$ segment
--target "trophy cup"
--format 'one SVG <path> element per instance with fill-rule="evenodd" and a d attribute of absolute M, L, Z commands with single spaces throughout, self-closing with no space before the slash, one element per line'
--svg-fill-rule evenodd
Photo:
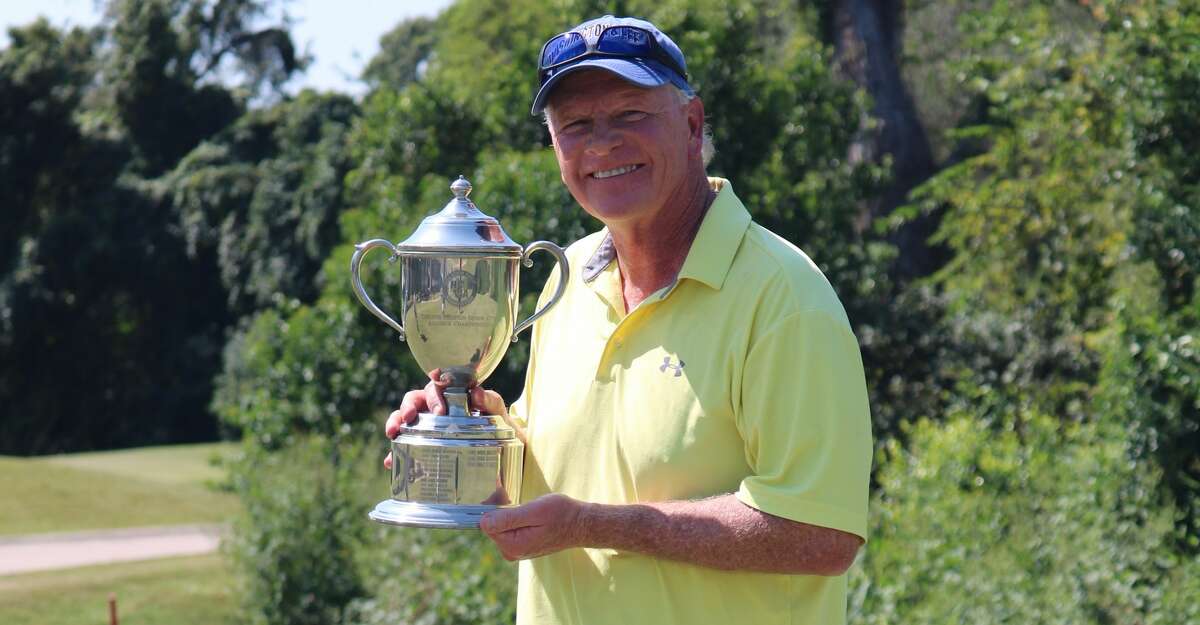
<path fill-rule="evenodd" d="M 408 345 L 421 369 L 447 385 L 444 390 L 448 414 L 420 413 L 416 423 L 403 425 L 391 443 L 392 461 L 391 498 L 380 502 L 368 516 L 378 522 L 400 526 L 454 529 L 475 529 L 486 510 L 519 504 L 524 445 L 502 417 L 469 410 L 467 390 L 492 374 L 510 343 L 560 300 L 570 273 L 562 248 L 542 240 L 523 248 L 509 238 L 495 219 L 482 213 L 467 196 L 473 187 L 461 175 L 450 187 L 455 197 L 437 214 L 426 217 L 410 237 L 399 245 L 377 238 L 358 244 L 350 262 L 352 288 L 363 306 L 397 332 Z M 381 247 L 391 251 L 390 261 L 401 260 L 401 323 L 373 303 L 360 281 L 360 266 L 368 251 Z M 547 305 L 517 325 L 519 261 L 530 268 L 532 251 L 546 250 L 556 257 L 560 274 L 559 285 Z"/>

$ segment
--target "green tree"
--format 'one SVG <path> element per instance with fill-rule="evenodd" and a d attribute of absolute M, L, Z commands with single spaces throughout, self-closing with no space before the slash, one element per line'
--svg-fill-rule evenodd
<path fill-rule="evenodd" d="M 288 298 L 312 302 L 318 292 L 317 273 L 338 237 L 337 219 L 345 204 L 342 182 L 351 165 L 347 138 L 358 108 L 350 98 L 340 95 L 321 95 L 307 91 L 294 98 L 264 109 L 251 110 L 234 123 L 192 150 L 171 172 L 155 182 L 170 199 L 179 215 L 190 257 L 215 256 L 231 309 L 242 315 L 271 306 Z"/>
<path fill-rule="evenodd" d="M 425 70 L 431 61 L 431 56 L 436 45 L 437 21 L 431 18 L 418 17 L 403 21 L 387 33 L 382 36 L 379 43 L 381 50 L 368 63 L 362 74 L 362 78 L 375 89 L 385 86 L 396 91 L 409 83 L 421 79 Z"/>
<path fill-rule="evenodd" d="M 0 237 L 0 391 L 7 407 L 0 429 L 0 452 L 31 453 L 214 438 L 217 426 L 208 407 L 226 330 L 232 321 L 213 246 L 188 249 L 173 199 L 157 178 L 208 137 L 230 125 L 245 109 L 248 96 L 300 67 L 279 28 L 259 28 L 266 2 L 123 1 L 111 2 L 99 28 L 62 33 L 42 22 L 11 31 L 11 44 L 0 53 L 0 113 L 6 128 L 0 143 L 0 179 L 12 184 Z M 224 58 L 240 68 L 244 86 L 235 91 L 220 85 L 214 73 Z M 332 219 L 317 220 L 319 226 L 295 244 L 327 245 Z M 290 279 L 311 283 L 310 275 Z"/>
<path fill-rule="evenodd" d="M 1037 407 L 1068 420 L 1116 419 L 1136 432 L 1138 457 L 1153 457 L 1163 470 L 1160 493 L 1179 503 L 1189 544 L 1196 545 L 1197 420 L 1186 345 L 1171 347 L 1170 340 L 1187 342 L 1194 309 L 1195 266 L 1185 251 L 1196 242 L 1197 218 L 1187 207 L 1197 193 L 1195 164 L 1179 156 L 1197 131 L 1182 93 L 1195 85 L 1195 78 L 1176 68 L 1196 62 L 1197 23 L 1183 4 L 1101 3 L 1088 9 L 1071 3 L 1033 3 L 1019 7 L 998 3 L 962 12 L 960 20 L 969 51 L 958 68 L 963 82 L 985 105 L 956 135 L 979 152 L 942 171 L 919 194 L 927 206 L 946 209 L 938 237 L 954 254 L 937 279 L 952 306 L 946 321 L 965 348 L 943 366 L 958 369 L 960 382 L 953 403 L 986 414 L 1012 404 Z M 1183 359 L 1171 368 L 1144 362 L 1135 345 L 1158 345 L 1163 359 L 1174 353 Z"/>
<path fill-rule="evenodd" d="M 72 121 L 72 116 L 84 95 L 94 64 L 97 33 L 76 28 L 66 33 L 56 30 L 43 19 L 26 27 L 8 29 L 10 44 L 0 55 L 0 95 L 4 98 L 0 111 L 0 152 L 3 156 L 2 181 L 6 191 L 7 207 L 0 215 L 0 270 L 7 275 L 17 258 L 15 251 L 21 234 L 33 228 L 40 218 L 35 207 L 38 202 L 59 203 L 55 196 L 61 192 L 73 176 L 57 166 L 60 162 L 56 154 L 40 148 L 39 144 L 71 146 L 78 150 L 84 138 Z"/>
<path fill-rule="evenodd" d="M 15 181 L 11 207 L 15 229 L 5 231 L 5 246 L 0 252 L 6 270 L 0 281 L 0 350 L 0 389 L 8 406 L 0 433 L 0 447 L 7 453 L 30 453 L 165 440 L 169 435 L 186 440 L 214 436 L 215 425 L 202 408 L 211 391 L 210 372 L 220 351 L 222 310 L 193 306 L 191 299 L 217 295 L 205 273 L 188 264 L 169 228 L 170 209 L 138 190 L 136 181 L 122 178 L 130 152 L 127 144 L 92 130 L 89 105 L 95 34 L 77 30 L 62 35 L 42 22 L 13 32 L 13 44 L 1 54 L 4 108 L 15 132 L 6 133 L 1 177 Z"/>

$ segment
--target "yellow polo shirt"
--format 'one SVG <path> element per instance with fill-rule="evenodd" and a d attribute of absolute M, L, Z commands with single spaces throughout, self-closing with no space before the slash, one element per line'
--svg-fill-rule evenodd
<path fill-rule="evenodd" d="M 710 179 L 719 194 L 706 214 L 677 280 L 626 314 L 611 239 L 601 230 L 568 248 L 572 276 L 561 302 L 535 326 L 524 394 L 512 409 L 528 428 L 522 501 L 556 491 L 584 501 L 613 504 L 695 499 L 733 492 L 745 504 L 780 517 L 866 536 L 869 468 L 872 450 L 867 392 L 858 346 L 839 300 L 825 277 L 802 251 L 754 223 L 726 180 Z M 573 549 L 520 563 L 517 622 L 521 624 L 754 624 L 835 625 L 845 622 L 846 578 L 722 571 L 610 549 Z M 542 298 L 556 287 L 552 278 Z"/>

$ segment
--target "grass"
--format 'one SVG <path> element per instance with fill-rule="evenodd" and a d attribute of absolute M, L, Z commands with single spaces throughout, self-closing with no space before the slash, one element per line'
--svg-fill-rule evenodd
<path fill-rule="evenodd" d="M 0 456 L 0 502 L 0 536 L 4 535 L 161 525 L 225 522 L 231 519 L 237 508 L 236 496 L 213 488 L 223 473 L 209 461 L 215 456 L 231 456 L 237 445 L 230 443 L 208 444 L 154 447 L 126 450 L 23 458 Z"/>
<path fill-rule="evenodd" d="M 210 555 L 78 568 L 65 571 L 53 571 L 0 578 L 0 622 L 9 625 L 71 625 L 108 623 L 108 593 L 115 593 L 118 605 L 119 621 L 122 625 L 144 625 L 169 623 L 173 625 L 223 625 L 237 622 L 237 607 L 230 581 L 232 576 L 228 566 L 220 555 Z"/>

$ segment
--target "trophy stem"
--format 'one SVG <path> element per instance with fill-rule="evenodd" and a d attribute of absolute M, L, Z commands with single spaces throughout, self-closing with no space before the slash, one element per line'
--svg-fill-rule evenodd
<path fill-rule="evenodd" d="M 447 414 L 451 417 L 466 417 L 471 416 L 468 400 L 468 395 L 465 388 L 457 387 L 449 387 L 444 392 L 444 397 L 447 404 Z"/>

